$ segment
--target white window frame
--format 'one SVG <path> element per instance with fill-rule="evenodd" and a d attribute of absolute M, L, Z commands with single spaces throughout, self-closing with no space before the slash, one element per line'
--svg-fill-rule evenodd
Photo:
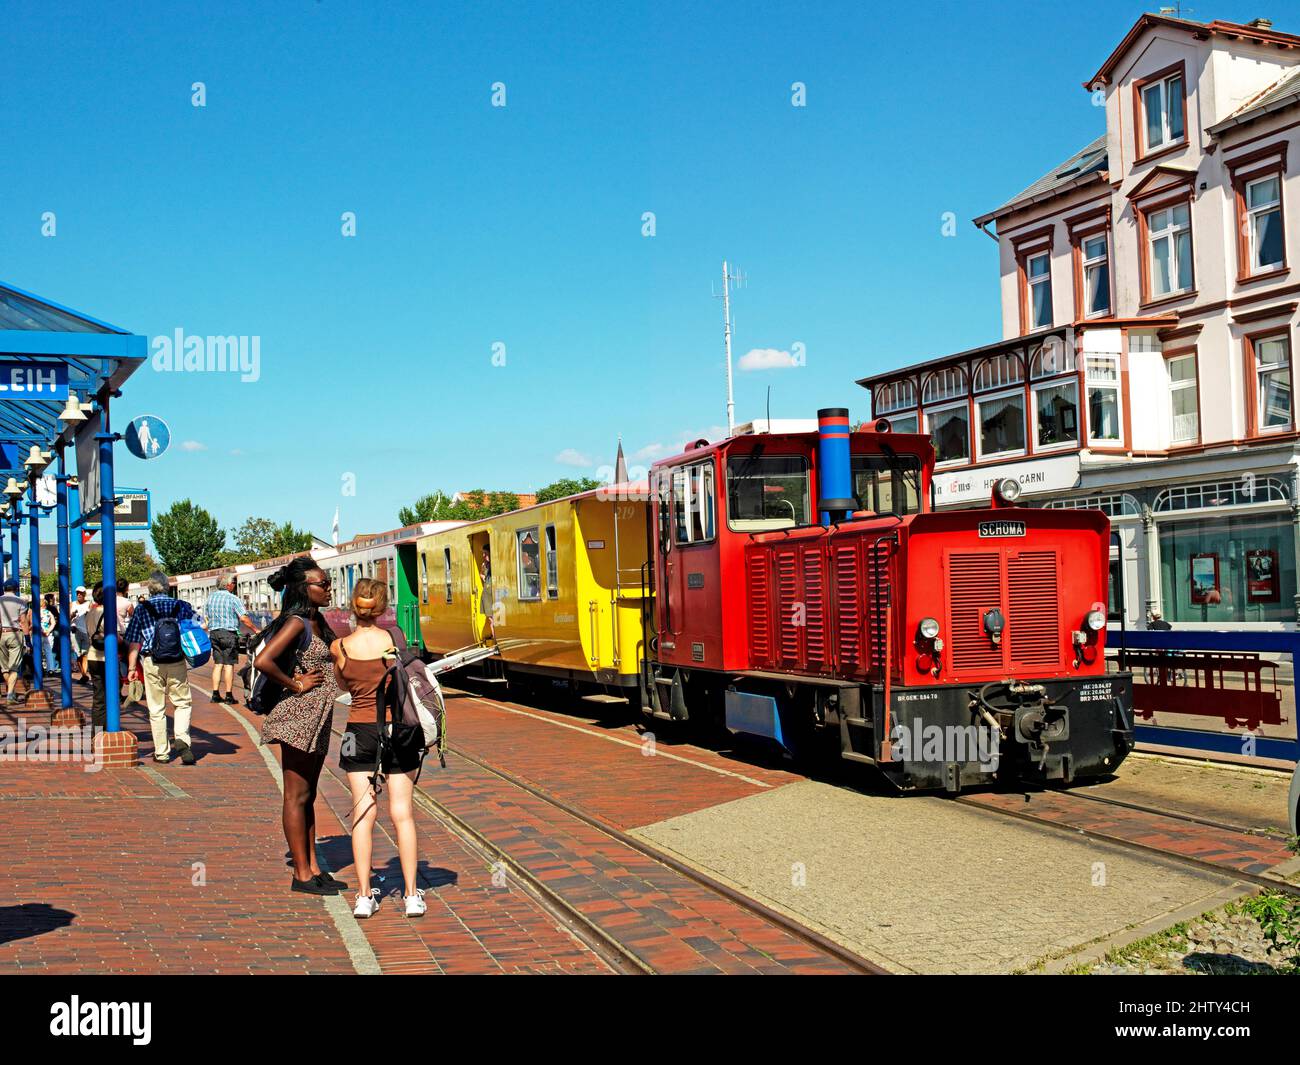
<path fill-rule="evenodd" d="M 555 524 L 550 523 L 545 526 L 544 540 L 546 557 L 546 598 L 550 600 L 558 599 L 559 595 L 558 562 L 558 534 Z"/>
<path fill-rule="evenodd" d="M 1026 253 L 1024 260 L 1024 267 L 1026 286 L 1026 322 L 1031 330 L 1050 328 L 1054 320 L 1050 249 Z M 1047 322 L 1034 321 L 1035 294 L 1034 290 L 1037 285 L 1047 285 Z M 1032 265 L 1039 258 L 1046 262 L 1046 271 L 1036 279 L 1031 273 Z"/>
<path fill-rule="evenodd" d="M 1145 155 L 1170 146 L 1186 142 L 1186 121 L 1182 134 L 1176 138 L 1172 136 L 1172 129 L 1170 121 L 1170 83 L 1176 80 L 1183 82 L 1178 106 L 1180 117 L 1183 111 L 1186 86 L 1183 72 L 1174 72 L 1156 81 L 1145 84 L 1141 87 L 1142 121 L 1141 135 L 1146 142 Z M 1149 139 L 1150 129 L 1148 95 L 1153 90 L 1158 90 L 1160 98 L 1161 139 L 1153 144 Z"/>
<path fill-rule="evenodd" d="M 907 410 L 907 411 L 888 416 L 891 427 L 891 431 L 898 432 L 919 432 L 920 421 L 915 408 Z M 909 418 L 916 422 L 917 426 L 910 430 L 906 430 L 899 427 L 898 422 Z"/>
<path fill-rule="evenodd" d="M 1193 290 L 1195 277 L 1194 244 L 1191 267 L 1192 277 L 1185 280 L 1179 274 L 1178 234 L 1187 232 L 1189 242 L 1193 239 L 1190 201 L 1181 201 L 1146 212 L 1147 224 L 1147 239 L 1148 275 L 1151 298 L 1163 298 L 1175 296 Z M 1155 290 L 1156 277 L 1154 245 L 1160 238 L 1168 237 L 1170 253 L 1170 278 L 1179 284 L 1165 292 Z M 1151 223 L 1153 216 L 1168 212 L 1169 224 L 1165 229 L 1156 230 Z M 1180 208 L 1187 209 L 1187 222 L 1182 225 L 1174 223 L 1174 212 Z"/>
<path fill-rule="evenodd" d="M 1285 261 L 1285 232 L 1282 233 L 1281 250 L 1281 257 L 1277 262 L 1261 265 L 1257 263 L 1257 246 L 1258 222 L 1263 215 L 1277 212 L 1280 226 L 1283 217 L 1282 210 L 1282 192 L 1283 184 L 1281 172 L 1275 172 L 1246 181 L 1243 191 L 1243 203 L 1247 218 L 1247 232 L 1248 274 L 1252 276 L 1265 274 L 1282 269 Z M 1267 181 L 1276 181 L 1278 190 L 1277 198 L 1271 202 L 1250 208 L 1250 193 L 1251 187 Z"/>
<path fill-rule="evenodd" d="M 970 408 L 967 400 L 962 399 L 956 401 L 939 404 L 925 408 L 923 424 L 925 433 L 933 437 L 933 432 L 931 419 L 933 415 L 956 409 L 965 410 L 967 417 L 967 445 L 965 457 L 958 459 L 950 459 L 942 462 L 936 461 L 935 469 L 942 469 L 951 468 L 971 464 L 973 451 L 972 428 L 970 417 Z"/>
<path fill-rule="evenodd" d="M 453 584 L 452 567 L 451 548 L 448 546 L 443 548 L 444 558 L 444 567 L 445 599 L 446 603 L 453 603 Z"/>
<path fill-rule="evenodd" d="M 1090 353 L 1084 355 L 1084 399 L 1083 410 L 1087 416 L 1088 430 L 1088 446 L 1113 447 L 1121 447 L 1125 445 L 1124 432 L 1124 401 L 1122 385 L 1122 372 L 1118 355 Z M 1118 433 L 1117 437 L 1096 437 L 1093 432 L 1090 395 L 1093 388 L 1102 389 L 1113 389 L 1116 394 L 1116 402 Z M 1115 369 L 1115 377 L 1113 381 L 1109 379 L 1094 381 L 1091 375 L 1090 360 L 1103 360 L 1109 360 Z"/>
<path fill-rule="evenodd" d="M 543 598 L 543 556 L 542 541 L 539 526 L 528 526 L 515 530 L 515 545 L 517 580 L 517 600 L 521 602 L 537 602 Z M 526 589 L 525 570 L 523 566 L 524 553 L 522 549 L 523 538 L 529 533 L 533 534 L 538 565 L 537 574 L 537 594 L 528 594 Z"/>
<path fill-rule="evenodd" d="M 1173 401 L 1175 394 L 1189 390 L 1196 396 L 1198 387 L 1199 369 L 1196 352 L 1171 356 L 1165 360 L 1170 400 L 1170 442 L 1175 445 L 1180 444 L 1193 443 L 1200 439 L 1199 403 L 1196 412 L 1196 432 L 1190 436 L 1179 436 L 1176 429 L 1176 414 Z M 1172 374 L 1173 363 L 1187 361 L 1192 360 L 1194 372 L 1189 380 L 1175 381 Z"/>
<path fill-rule="evenodd" d="M 429 598 L 428 559 L 427 552 L 421 552 L 420 559 L 420 599 L 422 604 L 428 604 Z"/>
<path fill-rule="evenodd" d="M 1081 446 L 1081 426 L 1083 414 L 1079 398 L 1078 378 L 1074 373 L 1052 378 L 1048 378 L 1036 382 L 1031 386 L 1032 400 L 1031 428 L 1032 432 L 1033 450 L 1035 454 L 1065 450 L 1076 449 Z M 1055 444 L 1043 444 L 1039 443 L 1038 424 L 1039 419 L 1037 393 L 1052 388 L 1058 388 L 1067 385 L 1073 386 L 1075 394 L 1075 437 L 1073 441 L 1066 441 Z"/>
<path fill-rule="evenodd" d="M 1104 317 L 1111 313 L 1111 290 L 1109 265 L 1109 236 L 1107 232 L 1103 232 L 1084 235 L 1079 238 L 1079 248 L 1082 286 L 1081 297 L 1085 305 L 1085 318 Z M 1101 310 L 1093 311 L 1089 305 L 1089 272 L 1103 266 L 1107 268 L 1107 282 L 1105 288 L 1106 306 Z M 1100 255 L 1088 259 L 1087 254 L 1088 243 L 1100 240 L 1104 248 Z"/>
<path fill-rule="evenodd" d="M 978 462 L 1011 457 L 1023 456 L 1027 453 L 1029 422 L 1028 412 L 1024 410 L 1025 391 L 1023 386 L 975 396 L 975 410 L 974 423 L 971 428 Z M 995 452 L 984 452 L 982 442 L 982 426 L 981 407 L 985 403 L 1019 396 L 1022 404 L 1022 436 L 1025 442 L 1022 448 Z"/>
<path fill-rule="evenodd" d="M 716 536 L 717 489 L 713 460 L 673 467 L 671 520 L 674 543 L 679 546 L 689 546 L 712 541 Z M 693 529 L 692 508 L 701 523 L 702 538 L 692 538 Z M 680 501 L 683 507 L 685 521 L 684 528 L 677 525 L 677 506 Z"/>
<path fill-rule="evenodd" d="M 1259 435 L 1287 432 L 1294 428 L 1296 421 L 1294 381 L 1291 374 L 1292 364 L 1291 338 L 1288 332 L 1254 338 L 1252 342 L 1255 375 L 1255 399 L 1256 403 L 1255 426 L 1256 431 Z M 1290 401 L 1290 420 L 1287 424 L 1268 427 L 1264 425 L 1264 394 L 1265 374 L 1270 376 L 1275 373 L 1285 373 L 1288 377 Z M 1284 356 L 1283 361 L 1273 364 L 1266 370 L 1262 366 L 1259 349 L 1261 344 L 1270 341 L 1280 341 L 1284 347 Z"/>

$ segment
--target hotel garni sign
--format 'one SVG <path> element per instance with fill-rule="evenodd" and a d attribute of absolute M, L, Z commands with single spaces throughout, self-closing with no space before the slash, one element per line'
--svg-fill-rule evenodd
<path fill-rule="evenodd" d="M 1053 457 L 1033 459 L 950 472 L 936 471 L 933 477 L 936 505 L 940 506 L 971 502 L 988 502 L 994 482 L 1004 478 L 1013 478 L 1021 484 L 1024 496 L 1030 496 L 1073 488 L 1079 483 L 1080 459 L 1077 453 Z"/>

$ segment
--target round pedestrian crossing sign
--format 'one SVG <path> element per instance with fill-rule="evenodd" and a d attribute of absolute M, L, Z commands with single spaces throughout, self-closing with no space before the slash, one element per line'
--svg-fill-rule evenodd
<path fill-rule="evenodd" d="M 137 457 L 146 460 L 158 457 L 166 451 L 170 442 L 170 429 L 160 417 L 147 415 L 135 418 L 129 425 L 124 435 L 124 440 L 129 451 Z"/>

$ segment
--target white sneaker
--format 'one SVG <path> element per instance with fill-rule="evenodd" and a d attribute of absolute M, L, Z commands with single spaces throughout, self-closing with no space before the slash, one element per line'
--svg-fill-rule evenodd
<path fill-rule="evenodd" d="M 417 894 L 405 897 L 405 916 L 409 918 L 423 916 L 427 911 L 427 905 L 424 900 L 425 889 L 417 888 Z"/>
<path fill-rule="evenodd" d="M 368 894 L 357 894 L 353 914 L 357 919 L 369 918 L 377 911 L 380 905 L 380 893 L 378 888 L 372 888 Z"/>

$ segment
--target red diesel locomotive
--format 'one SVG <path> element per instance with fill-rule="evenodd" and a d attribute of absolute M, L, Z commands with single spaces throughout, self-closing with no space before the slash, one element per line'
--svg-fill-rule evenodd
<path fill-rule="evenodd" d="M 1107 671 L 1105 656 L 1109 520 L 1098 511 L 1017 508 L 1018 483 L 999 482 L 988 509 L 932 513 L 933 448 L 928 436 L 890 433 L 886 421 L 850 434 L 846 410 L 819 411 L 820 433 L 741 435 L 710 445 L 703 441 L 651 470 L 655 635 L 644 665 L 644 709 L 656 718 L 724 720 L 728 730 L 768 737 L 797 752 L 825 737 L 846 759 L 876 765 L 900 789 L 959 789 L 998 778 L 1070 782 L 1113 772 L 1133 746 L 1131 673 Z"/>

